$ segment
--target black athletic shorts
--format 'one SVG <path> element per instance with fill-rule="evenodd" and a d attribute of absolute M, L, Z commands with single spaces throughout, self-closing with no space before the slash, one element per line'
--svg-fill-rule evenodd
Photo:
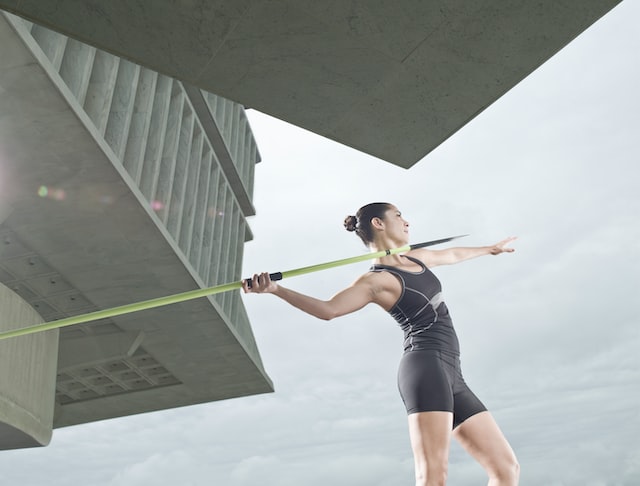
<path fill-rule="evenodd" d="M 459 358 L 437 350 L 414 350 L 405 352 L 400 362 L 398 373 L 398 387 L 408 414 L 430 411 L 447 411 L 453 413 L 453 424 L 454 428 L 468 418 L 487 409 L 468 387 L 463 378 L 461 371 Z"/>

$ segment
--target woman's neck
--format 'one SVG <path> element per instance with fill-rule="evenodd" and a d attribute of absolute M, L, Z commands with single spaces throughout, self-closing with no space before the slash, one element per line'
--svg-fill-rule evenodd
<path fill-rule="evenodd" d="M 398 254 L 393 254 L 391 255 L 387 255 L 380 257 L 375 260 L 375 263 L 391 266 L 400 266 L 404 264 L 406 260 L 402 255 Z M 386 241 L 377 241 L 370 245 L 371 252 L 376 252 L 383 251 L 388 249 L 399 248 L 407 245 L 406 244 L 392 241 L 384 240 Z"/>

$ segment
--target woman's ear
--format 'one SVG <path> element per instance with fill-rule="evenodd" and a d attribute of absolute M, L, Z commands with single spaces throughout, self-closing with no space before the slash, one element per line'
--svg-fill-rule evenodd
<path fill-rule="evenodd" d="M 373 228 L 377 230 L 381 230 L 384 229 L 384 224 L 381 218 L 377 217 L 375 217 L 371 219 L 371 224 Z"/>

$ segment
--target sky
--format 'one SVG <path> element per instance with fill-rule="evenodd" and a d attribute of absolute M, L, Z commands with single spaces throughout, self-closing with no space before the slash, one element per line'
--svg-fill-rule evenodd
<path fill-rule="evenodd" d="M 461 342 L 465 380 L 491 411 L 519 457 L 522 485 L 549 486 L 628 486 L 640 484 L 640 300 L 635 295 L 640 285 L 640 94 L 640 30 L 640 1 L 626 0 L 412 168 L 402 169 L 249 109 L 248 115 L 264 160 L 257 166 L 254 202 L 258 214 L 249 220 L 255 238 L 245 246 L 244 274 L 284 270 L 361 254 L 367 251 L 356 236 L 343 230 L 342 219 L 370 201 L 388 201 L 399 207 L 410 224 L 412 242 L 469 233 L 460 245 L 488 245 L 515 234 L 514 253 L 482 258 L 436 269 Z M 404 409 L 396 387 L 396 368 L 402 351 L 402 332 L 383 310 L 370 305 L 358 313 L 327 322 L 311 318 L 270 295 L 245 295 L 244 300 L 266 370 L 274 382 L 275 393 L 132 416 L 55 430 L 49 447 L 0 453 L 1 484 L 126 486 L 143 485 L 403 486 L 413 484 L 413 464 Z M 327 299 L 370 267 L 367 262 L 288 279 L 283 285 Z M 483 470 L 453 442 L 450 456 L 449 485 L 469 486 L 486 483 Z"/>

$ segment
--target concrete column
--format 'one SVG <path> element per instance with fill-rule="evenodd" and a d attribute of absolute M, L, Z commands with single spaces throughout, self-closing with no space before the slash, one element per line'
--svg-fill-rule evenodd
<path fill-rule="evenodd" d="M 54 409 L 58 351 L 58 329 L 0 341 L 0 450 L 47 445 L 51 439 Z M 8 288 L 0 284 L 0 331 L 8 330 L 36 324 L 44 322 L 37 312 L 20 297 Z"/>

